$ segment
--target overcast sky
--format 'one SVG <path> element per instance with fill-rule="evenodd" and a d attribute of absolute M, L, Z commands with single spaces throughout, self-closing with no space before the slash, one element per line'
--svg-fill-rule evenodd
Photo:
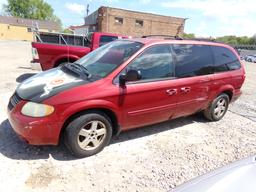
<path fill-rule="evenodd" d="M 233 35 L 242 36 L 244 35 L 251 36 L 256 33 L 256 0 L 46 0 L 54 9 L 56 14 L 62 21 L 65 26 L 83 24 L 83 18 L 86 13 L 86 4 L 90 4 L 90 13 L 94 11 L 102 5 L 138 11 L 140 11 L 178 17 L 189 18 L 186 23 L 185 28 L 185 33 L 194 33 L 198 36 L 210 36 L 217 37 L 215 36 Z M 3 4 L 7 0 L 0 0 L 0 4 Z"/>

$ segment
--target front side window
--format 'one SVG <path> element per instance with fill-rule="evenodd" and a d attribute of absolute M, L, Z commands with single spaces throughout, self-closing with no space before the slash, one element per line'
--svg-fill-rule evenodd
<path fill-rule="evenodd" d="M 210 47 L 209 46 L 201 45 L 178 44 L 177 44 L 172 45 L 173 52 L 175 64 L 175 76 L 179 78 L 198 76 L 203 75 L 212 74 L 213 72 L 213 59 Z"/>
<path fill-rule="evenodd" d="M 128 59 L 135 53 L 143 46 L 143 44 L 138 42 L 125 40 L 117 40 L 117 41 L 107 44 L 95 50 L 83 57 L 74 63 L 76 63 L 82 65 L 88 70 L 88 72 L 96 78 L 101 78 L 105 77 L 109 74 L 115 69 Z"/>
<path fill-rule="evenodd" d="M 139 80 L 146 80 L 157 79 L 168 78 L 173 77 L 174 72 L 172 58 L 169 45 L 157 45 L 147 49 L 141 54 L 132 61 L 125 70 L 126 72 L 129 70 L 135 70 L 139 71 L 141 75 L 141 79 Z"/>
<path fill-rule="evenodd" d="M 215 63 L 214 72 L 222 72 L 231 70 L 235 70 L 241 68 L 241 65 L 237 57 L 228 49 L 224 47 L 220 47 L 214 46 L 212 48 L 214 56 Z"/>
<path fill-rule="evenodd" d="M 119 38 L 116 36 L 104 36 L 104 35 L 100 37 L 100 46 L 102 46 L 117 39 Z"/>

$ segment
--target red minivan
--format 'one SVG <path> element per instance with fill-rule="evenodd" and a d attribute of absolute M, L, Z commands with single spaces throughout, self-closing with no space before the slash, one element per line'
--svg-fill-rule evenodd
<path fill-rule="evenodd" d="M 204 41 L 188 40 L 171 40 L 155 38 L 144 38 L 129 40 L 118 40 L 103 46 L 83 57 L 74 63 L 66 65 L 40 73 L 26 80 L 18 86 L 8 105 L 9 120 L 16 133 L 31 145 L 57 145 L 63 136 L 67 146 L 74 155 L 84 157 L 98 153 L 109 143 L 112 136 L 126 130 L 193 114 L 202 111 L 206 118 L 212 121 L 218 121 L 225 115 L 229 104 L 241 95 L 241 87 L 245 79 L 245 72 L 237 54 L 233 48 L 224 44 Z"/>

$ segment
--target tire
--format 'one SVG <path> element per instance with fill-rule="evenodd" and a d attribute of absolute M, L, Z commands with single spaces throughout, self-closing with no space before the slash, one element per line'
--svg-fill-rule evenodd
<path fill-rule="evenodd" d="M 100 152 L 105 146 L 109 144 L 112 136 L 112 124 L 110 119 L 103 113 L 96 111 L 92 111 L 89 113 L 83 114 L 79 116 L 72 121 L 68 124 L 65 130 L 65 143 L 67 147 L 74 156 L 79 157 L 88 157 Z"/>
<path fill-rule="evenodd" d="M 252 59 L 248 59 L 248 62 L 252 62 Z"/>
<path fill-rule="evenodd" d="M 223 118 L 223 117 L 226 113 L 228 109 L 229 101 L 229 96 L 227 94 L 223 93 L 221 94 L 213 100 L 209 107 L 203 111 L 204 116 L 209 120 L 212 121 L 218 121 Z"/>

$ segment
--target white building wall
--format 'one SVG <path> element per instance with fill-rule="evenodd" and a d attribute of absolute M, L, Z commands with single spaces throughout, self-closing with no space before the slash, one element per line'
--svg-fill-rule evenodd
<path fill-rule="evenodd" d="M 73 30 L 75 35 L 84 35 L 88 34 L 89 30 L 89 28 L 87 27 L 83 27 L 81 28 L 77 28 Z"/>

